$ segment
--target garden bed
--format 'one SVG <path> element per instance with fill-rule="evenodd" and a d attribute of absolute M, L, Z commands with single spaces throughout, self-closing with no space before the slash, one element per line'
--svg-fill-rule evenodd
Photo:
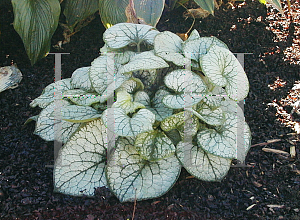
<path fill-rule="evenodd" d="M 300 219 L 300 174 L 298 132 L 281 124 L 276 115 L 278 109 L 267 104 L 272 102 L 280 105 L 280 100 L 286 98 L 293 85 L 300 77 L 300 63 L 299 52 L 300 24 L 299 15 L 295 13 L 299 8 L 298 4 L 292 0 L 293 19 L 289 17 L 281 18 L 273 11 L 256 2 L 249 2 L 243 6 L 232 9 L 222 7 L 213 15 L 205 19 L 197 19 L 194 26 L 202 36 L 216 36 L 227 44 L 233 53 L 254 53 L 245 57 L 245 68 L 250 84 L 250 92 L 245 101 L 245 118 L 252 131 L 252 146 L 246 160 L 247 167 L 232 167 L 227 176 L 220 182 L 214 183 L 197 180 L 183 170 L 177 182 L 169 192 L 160 198 L 135 203 L 122 203 L 105 188 L 97 188 L 95 197 L 74 197 L 53 193 L 53 142 L 47 142 L 33 134 L 34 122 L 24 126 L 24 122 L 30 117 L 39 113 L 39 109 L 31 109 L 28 104 L 41 93 L 43 88 L 54 81 L 54 55 L 49 55 L 31 67 L 20 38 L 13 28 L 13 14 L 11 4 L 4 4 L 0 9 L 0 46 L 0 65 L 5 66 L 15 62 L 23 74 L 23 79 L 18 88 L 0 93 L 0 219 L 131 219 L 134 214 L 134 219 L 296 219 Z M 71 38 L 71 42 L 60 49 L 51 48 L 51 52 L 71 53 L 62 56 L 62 78 L 70 77 L 74 70 L 80 67 L 87 66 L 99 55 L 99 49 L 103 46 L 102 35 L 105 30 L 98 17 Z M 184 9 L 180 8 L 163 15 L 157 27 L 159 31 L 169 30 L 175 33 L 185 33 L 193 22 L 191 18 L 186 19 L 182 16 Z M 296 156 L 263 151 L 262 148 L 269 148 L 289 152 L 294 145 L 296 150 Z M 52 39 L 52 46 L 62 39 L 62 29 L 58 28 Z M 292 107 L 284 106 L 284 110 L 290 114 Z M 298 114 L 293 113 L 293 120 L 297 121 Z M 273 143 L 255 145 L 259 143 L 265 143 L 273 139 Z"/>

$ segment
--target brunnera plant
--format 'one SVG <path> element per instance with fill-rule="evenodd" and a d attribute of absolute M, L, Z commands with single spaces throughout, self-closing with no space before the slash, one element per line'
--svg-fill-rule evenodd
<path fill-rule="evenodd" d="M 61 80 L 47 86 L 41 95 L 31 102 L 32 107 L 38 106 L 43 109 L 38 116 L 31 117 L 36 121 L 35 133 L 47 141 L 59 140 L 65 144 L 60 150 L 54 168 L 54 177 L 55 191 L 76 196 L 85 195 L 92 196 L 96 187 L 108 187 L 118 198 L 121 202 L 156 198 L 166 193 L 175 183 L 183 166 L 192 175 L 201 180 L 208 181 L 219 181 L 226 176 L 233 159 L 237 158 L 238 149 L 245 156 L 250 146 L 251 136 L 249 127 L 245 121 L 243 113 L 237 103 L 247 96 L 249 89 L 248 79 L 240 63 L 223 42 L 214 37 L 201 37 L 195 29 L 186 41 L 168 31 L 160 32 L 148 25 L 127 23 L 120 23 L 106 30 L 103 36 L 105 45 L 101 50 L 101 55 L 92 62 L 91 66 L 77 69 L 70 78 Z M 57 108 L 54 92 L 61 92 L 63 97 L 60 101 L 61 108 Z M 60 121 L 60 135 L 56 137 L 54 127 Z M 237 136 L 238 130 L 243 129 L 241 142 Z M 62 120 L 57 119 L 57 109 Z"/>

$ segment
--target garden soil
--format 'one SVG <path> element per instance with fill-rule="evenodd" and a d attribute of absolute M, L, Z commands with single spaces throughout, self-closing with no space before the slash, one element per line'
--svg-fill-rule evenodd
<path fill-rule="evenodd" d="M 202 36 L 216 36 L 227 44 L 231 51 L 237 53 L 252 53 L 245 56 L 245 68 L 250 84 L 250 91 L 244 105 L 245 117 L 252 131 L 252 146 L 245 162 L 246 166 L 233 166 L 226 177 L 220 182 L 205 182 L 195 179 L 183 169 L 178 180 L 171 190 L 159 198 L 133 203 L 122 203 L 105 188 L 96 188 L 95 197 L 76 197 L 53 193 L 53 142 L 47 142 L 33 134 L 34 122 L 24 125 L 25 121 L 30 117 L 38 114 L 41 109 L 29 107 L 29 103 L 41 94 L 43 88 L 54 81 L 54 55 L 50 55 L 31 66 L 20 38 L 13 28 L 13 12 L 10 4 L 2 3 L 0 10 L 0 65 L 5 66 L 15 63 L 23 74 L 23 79 L 17 88 L 0 93 L 0 219 L 81 219 L 85 220 L 100 219 L 116 220 L 131 219 L 198 219 L 300 219 L 300 176 L 298 131 L 295 127 L 299 120 L 296 106 L 291 118 L 293 105 L 298 99 L 298 90 L 293 91 L 293 99 L 289 94 L 296 81 L 300 79 L 300 71 L 299 38 L 300 40 L 299 2 L 293 0 L 290 13 L 285 5 L 285 15 L 281 16 L 277 11 L 255 2 L 249 1 L 232 9 L 228 4 L 220 7 L 215 14 L 204 19 L 197 19 L 194 26 Z M 103 45 L 102 36 L 104 30 L 98 14 L 95 19 L 78 33 L 71 37 L 71 42 L 59 48 L 54 48 L 58 41 L 63 40 L 61 26 L 57 30 L 52 39 L 51 53 L 69 53 L 62 56 L 62 78 L 70 77 L 73 71 L 80 67 L 88 66 L 99 54 L 99 50 Z M 193 21 L 192 17 L 185 19 L 182 15 L 186 10 L 179 8 L 170 12 L 165 12 L 156 28 L 161 31 L 167 30 L 176 33 L 186 33 Z M 289 106 L 280 100 L 290 98 Z"/>

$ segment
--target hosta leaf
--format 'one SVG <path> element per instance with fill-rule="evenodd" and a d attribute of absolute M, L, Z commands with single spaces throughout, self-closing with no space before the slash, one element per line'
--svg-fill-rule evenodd
<path fill-rule="evenodd" d="M 94 194 L 95 188 L 105 186 L 107 183 L 104 168 L 105 168 L 107 143 L 107 135 L 106 128 L 100 119 L 88 123 L 79 129 L 60 150 L 54 168 L 54 179 L 55 191 L 75 196 L 86 195 L 90 196 Z"/>
<path fill-rule="evenodd" d="M 211 14 L 213 15 L 214 13 L 214 9 L 215 5 L 213 4 L 215 4 L 214 0 L 194 0 L 201 8 L 207 11 Z"/>
<path fill-rule="evenodd" d="M 54 83 L 52 83 L 46 87 L 45 88 L 40 96 L 33 100 L 30 104 L 31 107 L 35 107 L 38 106 L 42 108 L 45 108 L 50 103 L 54 101 L 55 97 L 54 95 L 58 93 L 59 92 L 63 92 L 67 90 L 70 90 L 72 86 L 70 85 L 71 79 L 70 78 L 66 79 L 60 80 Z"/>
<path fill-rule="evenodd" d="M 138 149 L 137 150 L 141 156 L 150 161 L 155 161 L 163 158 L 168 157 L 175 152 L 175 147 L 172 142 L 165 134 L 161 132 L 156 130 L 157 131 L 151 131 L 139 134 L 140 135 L 137 135 L 134 146 Z"/>
<path fill-rule="evenodd" d="M 197 134 L 198 143 L 203 149 L 209 153 L 222 157 L 231 159 L 236 158 L 237 144 L 236 139 L 237 141 L 237 118 L 236 114 L 225 113 L 226 117 L 224 124 L 214 129 L 208 129 L 201 131 Z"/>
<path fill-rule="evenodd" d="M 66 4 L 65 5 L 63 14 L 64 14 L 66 18 L 67 24 L 71 29 L 71 30 L 80 22 L 86 19 L 97 11 L 98 11 L 99 5 L 99 0 L 65 0 Z"/>
<path fill-rule="evenodd" d="M 214 45 L 209 49 L 208 53 L 201 58 L 201 68 L 204 73 L 210 80 L 213 84 L 221 87 L 225 87 L 226 92 L 229 97 L 230 98 L 236 101 L 240 101 L 244 99 L 247 95 L 249 90 L 249 83 L 246 75 L 241 65 L 235 56 L 228 50 L 218 46 Z"/>
<path fill-rule="evenodd" d="M 141 109 L 131 117 L 129 117 L 123 109 L 119 108 L 110 108 L 106 110 L 102 113 L 102 118 L 106 126 L 110 123 L 114 123 L 115 124 L 111 127 L 115 127 L 114 132 L 120 136 L 135 136 L 138 134 L 148 131 L 153 130 L 152 125 L 155 121 L 155 115 L 150 111 L 146 109 Z M 112 114 L 114 118 L 114 121 L 108 121 L 109 114 Z"/>
<path fill-rule="evenodd" d="M 93 61 L 89 71 L 89 74 L 92 85 L 96 91 L 100 94 L 104 93 L 104 91 L 110 86 L 115 88 L 110 88 L 112 92 L 116 89 L 125 81 L 130 77 L 130 73 L 129 75 L 125 75 L 118 73 L 117 72 L 117 65 L 114 61 L 112 57 L 106 56 L 100 56 Z"/>
<path fill-rule="evenodd" d="M 191 58 L 194 61 L 199 62 L 199 59 L 208 52 L 209 48 L 213 45 L 217 45 L 224 48 L 228 49 L 227 45 L 215 37 L 204 37 L 198 38 L 194 37 L 191 35 L 188 40 L 183 43 L 183 51 L 185 55 L 187 58 Z M 193 37 L 192 40 L 190 40 L 191 36 Z"/>
<path fill-rule="evenodd" d="M 145 23 L 155 27 L 159 20 L 162 14 L 164 7 L 165 0 L 133 0 L 134 4 L 135 11 L 138 18 L 142 19 Z"/>
<path fill-rule="evenodd" d="M 183 40 L 177 35 L 173 33 L 168 31 L 163 31 L 165 32 L 160 33 L 155 37 L 154 44 L 154 51 L 156 55 L 179 66 L 183 66 L 187 64 L 188 60 L 183 56 L 182 46 Z"/>
<path fill-rule="evenodd" d="M 284 14 L 284 12 L 281 5 L 281 1 L 279 0 L 266 0 L 266 2 L 270 4 L 275 8 L 281 13 Z"/>
<path fill-rule="evenodd" d="M 126 46 L 131 44 L 138 45 L 143 42 L 144 42 L 149 45 L 153 45 L 154 39 L 154 38 L 159 32 L 152 27 L 153 26 L 139 24 L 125 23 L 121 23 L 115 25 L 104 32 L 103 37 L 104 42 L 106 43 L 108 47 L 116 49 L 118 48 L 122 48 Z"/>
<path fill-rule="evenodd" d="M 50 50 L 51 39 L 57 27 L 60 13 L 60 6 L 59 1 L 55 0 L 21 0 L 23 1 L 16 0 L 12 0 L 13 9 L 14 13 L 14 28 L 21 37 L 25 47 L 26 52 L 30 60 L 32 65 L 35 64 L 38 59 L 45 57 Z"/>
<path fill-rule="evenodd" d="M 86 122 L 93 120 L 94 120 L 101 117 L 101 115 L 98 111 L 91 107 L 87 106 L 69 105 L 66 106 L 61 109 L 61 111 L 62 119 L 66 121 L 77 123 Z"/>
<path fill-rule="evenodd" d="M 124 138 L 121 138 L 111 160 L 107 162 L 106 175 L 109 186 L 113 193 L 118 197 L 121 202 L 125 202 L 130 201 L 130 202 L 148 199 L 159 197 L 167 192 L 175 183 L 180 173 L 181 167 L 175 155 L 171 154 L 170 156 L 154 162 L 148 161 L 143 159 L 134 146 L 133 143 Z"/>
<path fill-rule="evenodd" d="M 76 89 L 72 90 L 68 90 L 63 92 L 63 97 L 67 98 L 77 105 L 87 106 L 91 106 L 93 104 L 100 102 L 100 96 L 96 93 L 90 93 L 80 89 Z"/>
<path fill-rule="evenodd" d="M 119 70 L 120 73 L 124 73 L 131 72 L 139 70 L 147 69 L 148 70 L 162 68 L 170 67 L 169 66 L 163 59 L 159 57 L 154 55 L 153 51 L 146 51 L 132 57 L 128 63 L 122 66 Z"/>
<path fill-rule="evenodd" d="M 128 93 L 125 91 L 120 91 L 118 92 L 117 93 L 117 100 L 113 105 L 112 107 L 115 108 L 121 108 L 126 111 L 125 112 L 126 114 L 130 113 L 134 113 L 137 109 L 141 108 L 145 108 L 146 107 L 142 104 L 138 102 L 134 102 L 132 96 Z"/>
<path fill-rule="evenodd" d="M 89 71 L 90 67 L 81 67 L 83 68 L 79 68 L 74 71 L 71 78 L 71 85 L 73 88 L 77 88 L 87 90 L 85 91 L 90 91 L 94 90 L 92 88 L 91 82 L 89 76 Z"/>
<path fill-rule="evenodd" d="M 186 170 L 192 175 L 201 180 L 208 181 L 219 181 L 225 177 L 227 173 L 230 168 L 231 163 L 231 159 L 221 158 L 223 157 L 216 156 L 205 151 L 200 147 L 192 145 L 190 148 L 189 143 L 180 142 L 177 146 L 176 152 L 179 160 Z"/>
<path fill-rule="evenodd" d="M 168 74 L 164 79 L 165 85 L 171 89 L 177 92 L 175 95 L 167 95 L 163 98 L 163 102 L 168 108 L 178 109 L 191 106 L 201 101 L 206 93 L 206 86 L 202 80 L 201 77 L 191 71 L 184 69 L 178 69 L 180 70 L 175 70 Z M 189 100 L 187 97 L 189 94 Z"/>
<path fill-rule="evenodd" d="M 38 118 L 36 125 L 35 131 L 34 133 L 42 138 L 47 141 L 54 141 L 55 139 L 64 143 L 69 139 L 69 138 L 76 130 L 80 125 L 79 123 L 73 123 L 62 120 L 59 115 L 55 117 L 55 113 L 57 110 L 60 114 L 61 109 L 58 109 L 55 102 L 51 102 L 46 108 L 42 110 Z M 67 101 L 61 100 L 61 108 L 65 108 L 63 107 L 70 105 Z M 59 135 L 58 138 L 54 136 Z M 61 130 L 56 130 L 57 128 Z"/>
<path fill-rule="evenodd" d="M 129 4 L 129 0 L 102 0 L 100 1 L 99 2 L 99 10 L 102 22 L 105 27 L 105 28 L 109 28 L 113 25 L 119 23 L 126 22 L 127 20 L 126 13 L 125 15 L 125 10 L 128 4 Z"/>

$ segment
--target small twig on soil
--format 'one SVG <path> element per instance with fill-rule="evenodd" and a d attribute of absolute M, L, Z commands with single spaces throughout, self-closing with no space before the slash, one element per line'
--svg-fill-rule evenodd
<path fill-rule="evenodd" d="M 291 155 L 289 153 L 284 151 L 275 149 L 267 148 L 262 148 L 263 151 L 277 154 L 282 154 L 287 156 Z"/>
<path fill-rule="evenodd" d="M 260 146 L 264 146 L 269 144 L 277 142 L 282 141 L 282 139 L 271 139 L 273 140 L 269 140 L 266 142 L 260 143 L 252 145 L 250 146 L 253 147 Z"/>
<path fill-rule="evenodd" d="M 135 213 L 136 209 L 136 200 L 137 202 L 136 195 L 136 190 L 137 190 L 135 187 L 135 194 L 134 207 L 132 216 L 132 220 L 134 220 Z"/>

